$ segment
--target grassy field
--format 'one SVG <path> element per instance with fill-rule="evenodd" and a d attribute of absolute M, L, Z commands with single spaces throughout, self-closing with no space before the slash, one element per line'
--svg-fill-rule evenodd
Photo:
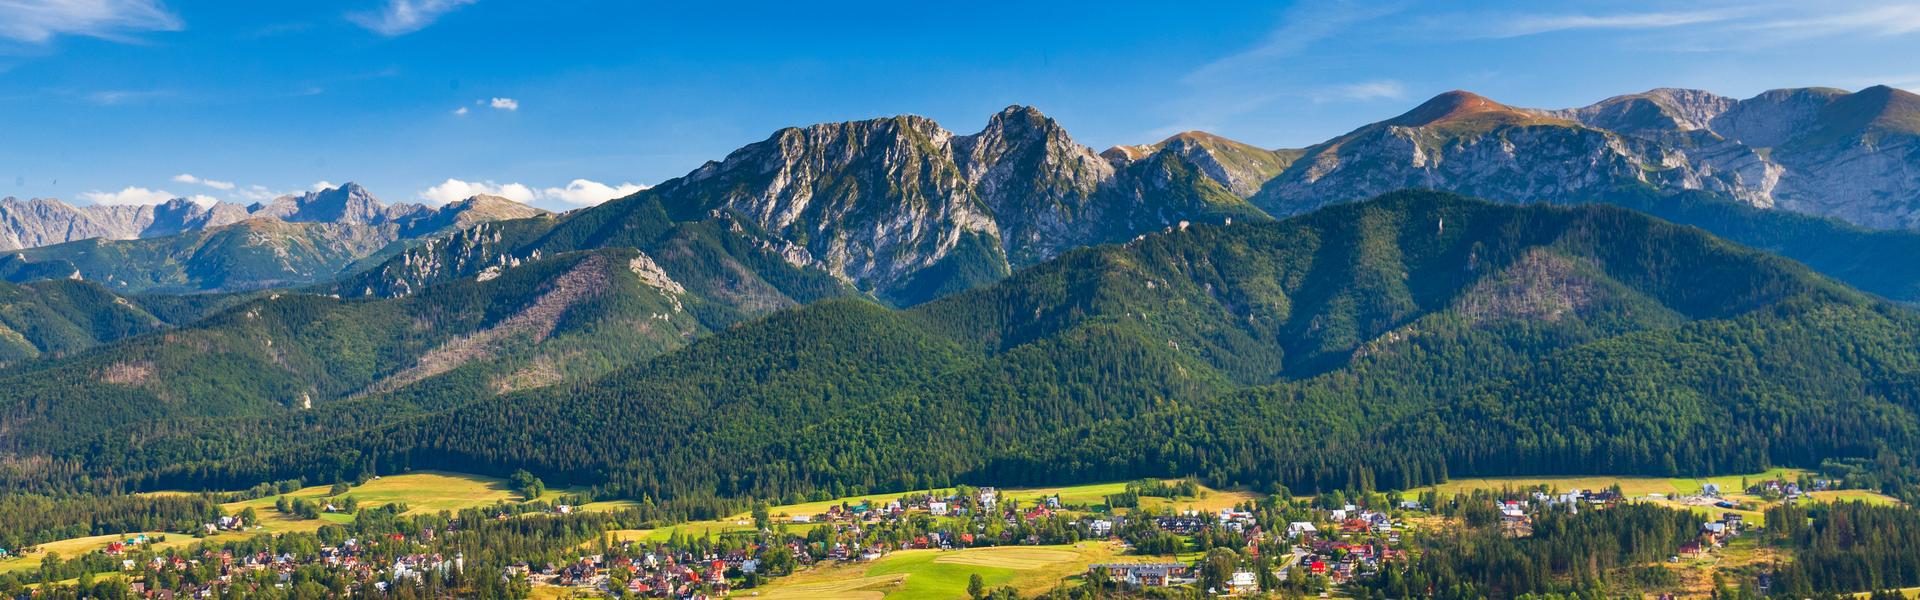
<path fill-rule="evenodd" d="M 1435 489 L 1444 494 L 1467 492 L 1477 489 L 1488 490 L 1514 489 L 1543 485 L 1560 490 L 1580 489 L 1585 490 L 1604 489 L 1616 484 L 1620 485 L 1624 494 L 1631 496 L 1644 496 L 1654 494 L 1669 496 L 1700 493 L 1705 483 L 1714 483 L 1726 491 L 1738 491 L 1743 478 L 1752 482 L 1774 479 L 1792 480 L 1809 472 L 1799 469 L 1777 468 L 1760 473 L 1694 478 L 1675 478 L 1628 476 L 1592 476 L 1481 478 L 1458 479 L 1434 486 L 1416 489 L 1409 492 L 1416 494 Z"/>
<path fill-rule="evenodd" d="M 344 495 L 356 498 L 363 507 L 381 506 L 398 502 L 407 504 L 409 514 L 427 514 L 488 505 L 519 498 L 509 489 L 504 480 L 465 474 L 428 471 L 380 477 L 353 487 Z M 274 509 L 278 495 L 221 505 L 228 514 L 235 514 L 247 508 L 253 508 L 260 517 L 266 533 L 312 531 L 329 522 L 340 523 L 351 522 L 351 516 L 344 514 L 323 514 L 320 519 L 313 520 L 290 518 Z M 307 487 L 284 495 L 289 498 L 302 498 L 322 501 L 330 490 L 331 485 Z"/>
<path fill-rule="evenodd" d="M 956 551 L 912 550 L 895 552 L 874 562 L 826 566 L 795 574 L 756 590 L 760 597 L 773 600 L 807 598 L 834 600 L 910 600 L 964 598 L 971 575 L 979 574 L 988 587 L 1014 586 L 1024 595 L 1035 595 L 1085 571 L 1090 564 L 1128 559 L 1133 557 L 1116 557 L 1116 547 L 1106 542 L 1084 542 L 1069 546 L 1019 546 L 969 549 Z"/>
<path fill-rule="evenodd" d="M 1437 490 L 1444 494 L 1460 493 L 1478 489 L 1487 490 L 1517 489 L 1545 485 L 1558 490 L 1580 489 L 1585 490 L 1604 489 L 1618 483 L 1626 495 L 1639 501 L 1655 503 L 1677 509 L 1688 509 L 1709 517 L 1718 517 L 1721 513 L 1730 512 L 1742 515 L 1750 525 L 1765 526 L 1764 510 L 1770 503 L 1758 497 L 1741 492 L 1743 481 L 1751 483 L 1772 479 L 1794 480 L 1811 472 L 1799 469 L 1776 468 L 1764 472 L 1741 475 L 1729 475 L 1700 478 L 1676 478 L 1612 476 L 1484 478 L 1454 480 L 1440 485 L 1416 489 L 1412 493 Z M 1879 504 L 1896 504 L 1898 500 L 1869 490 L 1838 490 L 1808 493 L 1809 498 L 1822 502 L 1845 501 L 1864 501 Z M 1712 506 L 1710 502 L 1683 503 L 1677 497 L 1699 494 L 1707 483 L 1719 485 L 1725 499 L 1738 503 L 1753 503 L 1759 510 L 1730 509 Z"/>
<path fill-rule="evenodd" d="M 41 544 L 34 552 L 19 555 L 0 561 L 0 573 L 10 573 L 35 569 L 39 567 L 40 562 L 49 551 L 68 559 L 105 548 L 112 542 L 132 538 L 142 533 L 128 533 L 74 538 Z M 189 534 L 158 532 L 143 532 L 150 539 L 166 539 L 151 544 L 154 549 L 182 548 L 203 541 L 218 541 L 246 537 L 245 533 L 231 532 L 205 538 L 197 538 Z"/>

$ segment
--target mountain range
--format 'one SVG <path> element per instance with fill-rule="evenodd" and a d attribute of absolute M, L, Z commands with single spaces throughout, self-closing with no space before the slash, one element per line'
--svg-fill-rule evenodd
<path fill-rule="evenodd" d="M 624 211 L 654 203 L 672 222 L 720 222 L 795 268 L 819 271 L 892 304 L 915 304 L 990 282 L 1068 249 L 1123 239 L 1177 224 L 1270 218 L 1406 188 L 1439 189 L 1508 202 L 1616 202 L 1674 219 L 1680 216 L 1646 194 L 1698 193 L 1753 208 L 1833 218 L 1864 229 L 1911 230 L 1919 212 L 1920 96 L 1883 85 L 1854 92 L 1825 88 L 1778 89 L 1741 101 L 1698 90 L 1658 89 L 1563 111 L 1512 107 L 1466 92 L 1443 93 L 1408 112 L 1304 149 L 1265 149 L 1202 132 L 1181 133 L 1154 144 L 1115 147 L 1099 153 L 1074 141 L 1061 125 L 1029 107 L 1008 107 L 976 134 L 957 135 L 922 117 L 906 116 L 786 129 L 625 201 L 587 211 L 578 220 L 621 221 Z M 0 201 L 1 243 L 27 247 L 84 238 L 167 239 L 153 244 L 88 244 L 14 255 L 0 264 L 0 275 L 14 281 L 79 276 L 128 292 L 230 291 L 320 282 L 377 268 L 396 280 L 343 291 L 352 295 L 413 289 L 435 277 L 466 276 L 532 256 L 608 245 L 576 230 L 565 240 L 529 238 L 525 247 L 452 250 L 472 254 L 453 271 L 424 273 L 420 266 L 379 264 L 404 246 L 392 242 L 442 233 L 470 221 L 532 216 L 530 211 L 493 198 L 487 211 L 468 206 L 385 205 L 355 184 L 248 206 L 175 201 L 154 207 L 70 206 L 47 200 Z M 1801 220 L 1793 227 L 1905 244 L 1907 232 L 1867 237 L 1844 227 Z M 335 226 L 257 225 L 216 235 L 198 233 L 251 218 Z M 1913 291 L 1899 283 L 1866 283 L 1867 289 L 1906 300 Z M 1723 234 L 1784 226 L 1734 226 L 1681 220 Z M 1731 237 L 1785 253 L 1804 243 Z M 1821 267 L 1831 256 L 1790 255 Z M 443 269 L 449 265 L 422 257 L 407 262 Z M 1838 260 L 1857 270 L 1863 258 Z"/>
<path fill-rule="evenodd" d="M 1452 473 L 1550 472 L 1575 465 L 1658 474 L 1737 470 L 1920 448 L 1916 316 L 1898 303 L 1920 301 L 1919 235 L 1902 216 L 1920 199 L 1909 93 L 1882 87 L 1850 93 L 1816 87 L 1733 100 L 1691 90 L 1655 90 L 1566 111 L 1515 108 L 1460 91 L 1441 95 L 1407 113 L 1305 149 L 1265 149 L 1197 131 L 1095 153 L 1034 108 L 1011 106 L 964 136 L 914 115 L 786 129 L 654 187 L 589 208 L 553 215 L 489 196 L 437 208 L 383 204 L 355 184 L 240 209 L 186 205 L 105 210 L 131 239 L 71 241 L 7 252 L 0 269 L 0 386 L 0 482 L 21 487 L 244 487 L 276 477 L 339 478 L 406 468 L 527 469 L 628 497 L 785 496 L 982 481 L 1035 483 L 1197 473 L 1216 483 L 1338 488 L 1428 484 Z"/>
<path fill-rule="evenodd" d="M 363 259 L 377 260 L 396 251 L 407 242 L 497 220 L 535 217 L 546 212 L 499 197 L 483 195 L 438 207 L 410 204 L 385 205 L 359 184 L 348 184 L 243 207 L 227 203 L 204 206 L 178 199 L 154 206 L 70 206 L 51 200 L 0 200 L 0 216 L 10 228 L 4 239 L 44 241 L 84 237 L 0 253 L 0 277 L 12 281 L 63 278 L 98 281 L 119 292 L 219 292 L 295 286 L 334 279 Z"/>
<path fill-rule="evenodd" d="M 1443 189 L 1501 201 L 1569 201 L 1599 197 L 1623 185 L 1714 192 L 1748 205 L 1830 217 L 1871 228 L 1912 228 L 1920 224 L 1920 175 L 1911 168 L 1920 161 L 1920 96 L 1884 85 L 1852 92 L 1828 88 L 1782 89 L 1739 101 L 1699 90 L 1663 89 L 1615 97 L 1578 109 L 1546 110 L 1511 107 L 1468 92 L 1444 93 L 1397 117 L 1363 127 L 1307 149 L 1302 157 L 1253 196 L 1253 202 L 1274 215 L 1296 214 L 1330 202 L 1358 199 L 1409 187 Z"/>
<path fill-rule="evenodd" d="M 12 485 L 71 485 L 62 472 L 116 472 L 138 487 L 218 487 L 297 475 L 318 480 L 432 467 L 499 472 L 525 467 L 551 479 L 632 498 L 789 497 L 977 481 L 1013 484 L 1122 479 L 1157 473 L 1193 473 L 1217 483 L 1309 489 L 1418 486 L 1451 475 L 1544 472 L 1581 468 L 1652 474 L 1741 471 L 1913 447 L 1920 396 L 1920 316 L 1816 275 L 1803 266 L 1618 207 L 1503 206 L 1434 192 L 1402 192 L 1281 221 L 1180 227 L 1124 243 L 1069 251 L 997 283 L 901 310 L 857 298 L 830 299 L 719 329 L 701 324 L 686 303 L 703 300 L 661 276 L 634 250 L 576 252 L 529 261 L 486 281 L 458 280 L 392 300 L 346 301 L 308 295 L 262 296 L 189 326 L 15 368 L 0 377 Z"/>

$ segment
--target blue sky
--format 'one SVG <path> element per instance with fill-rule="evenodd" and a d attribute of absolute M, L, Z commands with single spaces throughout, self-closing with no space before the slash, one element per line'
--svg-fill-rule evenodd
<path fill-rule="evenodd" d="M 930 116 L 960 134 L 978 130 L 991 113 L 1010 104 L 1031 104 L 1059 120 L 1085 145 L 1146 143 L 1185 129 L 1202 129 L 1267 147 L 1304 146 L 1405 110 L 1437 92 L 1465 88 L 1511 104 L 1559 109 L 1660 86 L 1696 87 L 1742 98 L 1773 87 L 1920 85 L 1920 4 L 1860 2 L 1359 2 L 1075 3 L 1025 2 L 511 2 L 503 0 L 344 0 L 336 2 L 247 2 L 159 0 L 0 0 L 0 196 L 53 197 L 82 202 L 149 202 L 169 195 L 240 201 L 307 189 L 319 182 L 359 181 L 387 201 L 434 201 L 490 190 L 556 208 L 572 207 L 676 176 L 784 126 L 910 113 Z"/>

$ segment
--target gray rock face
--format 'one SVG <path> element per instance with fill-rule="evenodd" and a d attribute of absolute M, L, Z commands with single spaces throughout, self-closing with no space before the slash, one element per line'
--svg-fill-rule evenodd
<path fill-rule="evenodd" d="M 422 205 L 401 203 L 387 206 L 360 185 L 350 182 L 340 186 L 296 195 L 283 196 L 268 203 L 257 203 L 247 209 L 251 216 L 275 218 L 286 222 L 321 222 L 375 225 L 399 222 L 430 215 L 435 209 Z"/>
<path fill-rule="evenodd" d="M 1274 214 L 1295 214 L 1332 202 L 1358 199 L 1408 187 L 1436 188 L 1506 201 L 1562 201 L 1588 199 L 1625 185 L 1715 191 L 1752 205 L 1829 216 L 1872 228 L 1920 227 L 1920 95 L 1881 86 L 1853 93 L 1818 88 L 1771 91 L 1747 100 L 1733 100 L 1698 90 L 1662 89 L 1609 99 L 1583 108 L 1550 111 L 1510 107 L 1464 92 L 1446 93 L 1399 117 L 1367 126 L 1309 149 L 1303 158 L 1264 186 L 1252 200 Z"/>
<path fill-rule="evenodd" d="M 1206 176 L 1236 195 L 1245 198 L 1256 194 L 1263 184 L 1289 167 L 1302 154 L 1300 150 L 1270 150 L 1235 141 L 1205 132 L 1189 131 L 1174 135 L 1157 144 L 1136 146 L 1117 146 L 1102 153 L 1104 157 L 1118 165 L 1125 165 L 1163 153 L 1175 155 L 1198 168 Z"/>
<path fill-rule="evenodd" d="M 0 250 L 12 250 L 37 247 L 90 238 L 129 239 L 166 235 L 194 229 L 230 224 L 246 218 L 245 211 L 234 205 L 202 206 L 183 199 L 175 199 L 159 205 L 100 205 L 74 206 L 52 199 L 19 200 L 9 197 L 0 200 Z"/>
<path fill-rule="evenodd" d="M 942 267 L 1002 274 L 1082 245 L 1123 238 L 1183 220 L 1223 219 L 1222 215 L 1259 213 L 1235 197 L 1198 202 L 1139 194 L 1129 172 L 1074 141 L 1059 124 L 1030 107 L 1010 107 L 991 117 L 980 134 L 957 136 L 924 117 L 908 116 L 786 129 L 652 190 L 683 219 L 727 213 L 786 245 L 779 252 L 792 264 L 820 268 L 862 287 L 911 300 L 916 294 L 904 291 L 920 273 Z"/>

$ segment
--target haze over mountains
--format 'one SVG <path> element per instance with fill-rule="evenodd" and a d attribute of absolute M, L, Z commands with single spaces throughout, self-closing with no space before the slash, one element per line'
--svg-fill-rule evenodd
<path fill-rule="evenodd" d="M 358 184 L 347 184 L 246 206 L 227 203 L 201 205 L 180 198 L 152 206 L 101 205 L 71 206 L 52 200 L 0 200 L 0 223 L 6 226 L 0 241 L 21 241 L 21 247 L 0 255 L 0 276 L 17 282 L 57 277 L 99 281 L 120 292 L 183 292 L 232 291 L 297 285 L 330 279 L 359 260 L 387 251 L 396 243 L 452 231 L 482 222 L 537 216 L 546 212 L 494 196 L 479 196 L 437 207 L 414 204 L 384 204 Z"/>

